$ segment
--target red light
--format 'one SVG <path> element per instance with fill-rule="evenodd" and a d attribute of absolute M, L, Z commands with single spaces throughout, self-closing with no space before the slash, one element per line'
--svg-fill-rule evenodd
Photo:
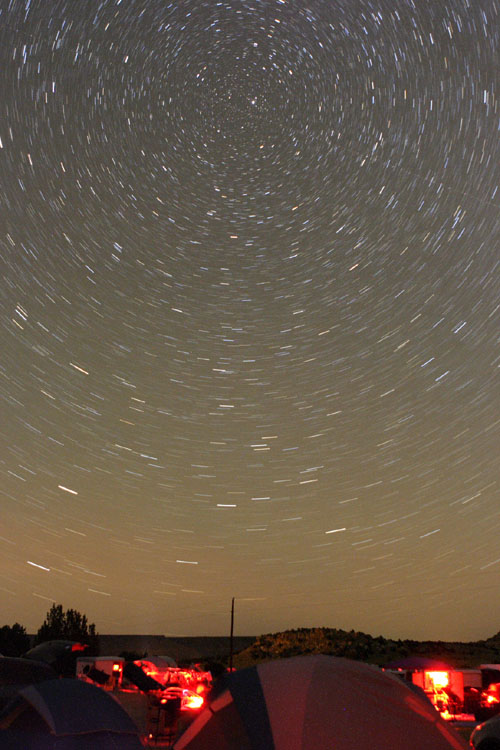
<path fill-rule="evenodd" d="M 122 665 L 114 663 L 116 664 L 113 664 L 113 671 L 115 672 L 119 672 L 121 670 L 121 666 Z"/>
<path fill-rule="evenodd" d="M 204 698 L 200 695 L 195 693 L 191 693 L 190 695 L 185 695 L 183 699 L 183 709 L 187 710 L 198 709 L 202 706 L 204 702 Z"/>
<path fill-rule="evenodd" d="M 447 672 L 441 671 L 430 671 L 426 673 L 433 683 L 435 688 L 440 688 L 448 686 L 449 682 L 449 676 Z"/>

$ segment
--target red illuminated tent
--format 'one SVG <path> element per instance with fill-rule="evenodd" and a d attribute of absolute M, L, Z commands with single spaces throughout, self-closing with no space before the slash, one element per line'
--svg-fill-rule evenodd
<path fill-rule="evenodd" d="M 296 750 L 419 750 L 462 750 L 467 747 L 463 740 L 443 721 L 435 709 L 396 678 L 368 665 L 331 656 L 315 655 L 274 661 L 236 672 L 225 678 L 221 690 L 206 709 L 175 743 L 175 750 Z"/>

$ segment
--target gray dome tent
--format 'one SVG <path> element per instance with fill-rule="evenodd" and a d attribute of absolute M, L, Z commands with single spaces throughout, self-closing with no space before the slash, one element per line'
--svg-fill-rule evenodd
<path fill-rule="evenodd" d="M 58 679 L 27 686 L 18 691 L 18 695 L 7 705 L 0 716 L 0 747 L 4 750 L 18 749 L 29 750 L 112 750 L 141 750 L 142 746 L 137 728 L 126 712 L 114 698 L 102 689 L 76 679 Z"/>
<path fill-rule="evenodd" d="M 208 708 L 202 713 L 176 742 L 174 750 L 333 750 L 358 750 L 363 747 L 375 750 L 464 750 L 467 746 L 454 730 L 447 725 L 428 701 L 423 700 L 398 679 L 378 669 L 359 662 L 323 655 L 314 655 L 271 661 L 232 674 L 223 679 Z"/>

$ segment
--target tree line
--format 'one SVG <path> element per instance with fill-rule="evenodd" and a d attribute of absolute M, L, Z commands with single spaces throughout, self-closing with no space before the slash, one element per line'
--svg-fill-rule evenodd
<path fill-rule="evenodd" d="M 88 618 L 77 610 L 71 609 L 64 610 L 62 605 L 54 603 L 47 613 L 44 621 L 36 633 L 33 645 L 25 627 L 16 622 L 12 626 L 6 625 L 0 628 L 0 655 L 7 656 L 20 656 L 24 654 L 30 649 L 31 645 L 35 646 L 51 640 L 66 640 L 78 642 L 87 645 L 86 653 L 93 654 L 98 654 L 99 639 L 95 624 L 88 622 Z"/>

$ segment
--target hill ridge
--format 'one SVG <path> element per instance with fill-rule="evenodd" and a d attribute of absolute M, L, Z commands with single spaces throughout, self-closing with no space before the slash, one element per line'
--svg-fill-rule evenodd
<path fill-rule="evenodd" d="M 446 662 L 450 667 L 463 668 L 470 668 L 486 663 L 500 663 L 500 632 L 485 640 L 466 642 L 458 641 L 395 639 L 385 638 L 381 635 L 375 637 L 360 631 L 347 631 L 334 628 L 319 627 L 292 629 L 259 636 L 252 644 L 236 655 L 234 664 L 239 668 L 274 659 L 313 653 L 329 654 L 371 663 L 380 666 L 410 656 L 423 656 Z"/>

